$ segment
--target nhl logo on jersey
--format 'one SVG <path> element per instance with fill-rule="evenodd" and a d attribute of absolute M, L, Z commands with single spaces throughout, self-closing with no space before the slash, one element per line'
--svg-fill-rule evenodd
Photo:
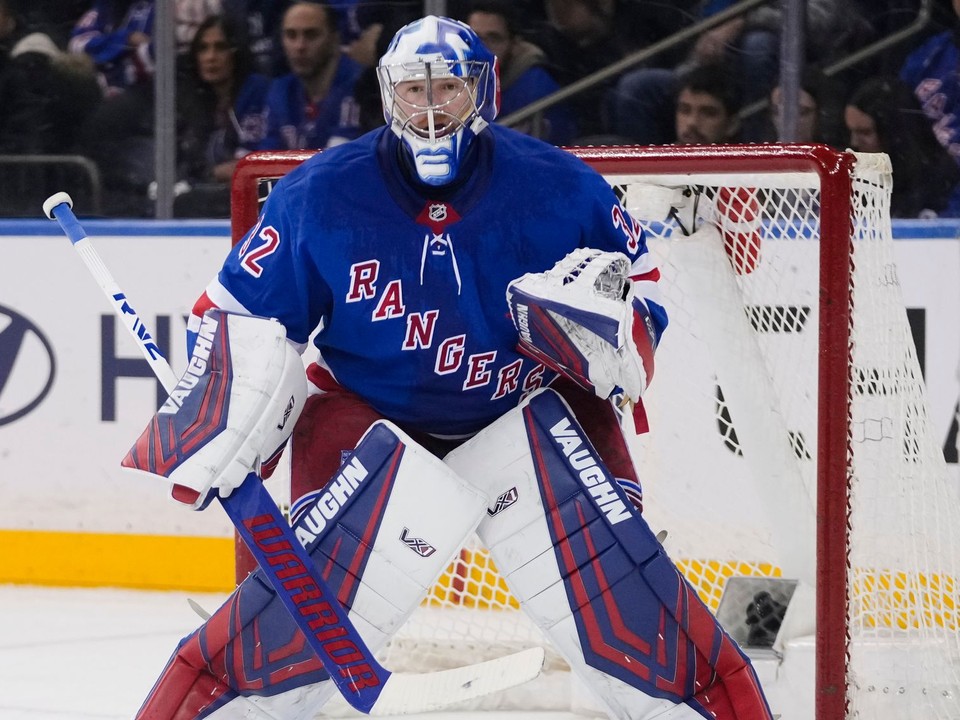
<path fill-rule="evenodd" d="M 417 223 L 428 227 L 434 235 L 439 235 L 445 232 L 448 227 L 456 223 L 461 219 L 455 208 L 447 202 L 433 200 L 429 200 L 424 205 L 416 219 Z"/>
<path fill-rule="evenodd" d="M 429 219 L 434 222 L 441 223 L 447 219 L 448 214 L 447 205 L 443 203 L 433 203 L 429 205 L 428 212 Z"/>

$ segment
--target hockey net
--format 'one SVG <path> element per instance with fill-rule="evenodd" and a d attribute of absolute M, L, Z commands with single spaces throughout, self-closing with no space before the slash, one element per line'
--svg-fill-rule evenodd
<path fill-rule="evenodd" d="M 960 502 L 927 417 L 923 382 L 899 287 L 889 215 L 891 172 L 887 156 L 840 153 L 822 146 L 761 146 L 582 148 L 575 152 L 605 176 L 645 231 L 662 273 L 661 287 L 671 322 L 658 353 L 656 378 L 644 398 L 652 432 L 631 438 L 645 496 L 645 517 L 653 530 L 667 529 L 666 551 L 740 644 L 772 659 L 781 668 L 767 687 L 774 710 L 785 718 L 960 718 Z M 384 653 L 383 662 L 390 669 L 415 671 L 460 665 L 547 641 L 523 616 L 482 546 L 466 547 Z M 250 155 L 239 165 L 233 188 L 233 240 L 251 226 L 272 183 L 309 154 L 271 153 Z M 571 682 L 503 702 L 541 709 L 569 709 Z M 784 682 L 808 697 L 797 705 L 775 683 Z M 705 223 L 717 225 L 722 234 L 688 233 Z M 563 659 L 551 657 L 547 669 L 563 672 Z"/>

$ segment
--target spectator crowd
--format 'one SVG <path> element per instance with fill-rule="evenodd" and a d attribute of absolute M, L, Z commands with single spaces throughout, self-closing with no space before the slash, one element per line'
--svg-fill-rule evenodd
<path fill-rule="evenodd" d="M 700 22 L 716 18 L 712 27 L 511 125 L 554 145 L 736 143 L 788 140 L 889 153 L 895 170 L 894 217 L 960 217 L 960 0 L 805 0 L 803 60 L 793 137 L 784 137 L 780 60 L 786 1 L 772 0 L 740 15 L 726 13 L 735 0 L 448 0 L 445 13 L 470 25 L 498 59 L 502 91 L 500 121 L 529 105 Z M 384 123 L 375 67 L 394 31 L 425 13 L 422 0 L 175 0 L 176 84 L 176 214 L 181 217 L 224 217 L 229 211 L 229 181 L 238 159 L 255 150 L 320 149 L 351 140 Z M 74 155 L 88 158 L 98 170 L 105 216 L 151 217 L 154 170 L 155 0 L 0 0 L 0 156 Z M 841 71 L 836 63 L 914 21 L 921 6 L 933 1 L 932 20 L 919 32 Z"/>

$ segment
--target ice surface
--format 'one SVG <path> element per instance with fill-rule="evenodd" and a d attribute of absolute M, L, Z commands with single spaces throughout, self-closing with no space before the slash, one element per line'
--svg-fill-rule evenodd
<path fill-rule="evenodd" d="M 225 595 L 178 592 L 154 592 L 108 589 L 71 589 L 0 585 L 0 720 L 131 720 L 179 641 L 202 622 L 187 602 L 190 597 L 211 612 L 225 600 Z M 577 716 L 567 713 L 478 712 L 474 713 L 435 713 L 422 717 L 434 720 L 574 720 Z"/>

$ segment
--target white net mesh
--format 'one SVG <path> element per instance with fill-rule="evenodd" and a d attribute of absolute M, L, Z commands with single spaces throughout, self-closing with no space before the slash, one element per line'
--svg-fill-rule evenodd
<path fill-rule="evenodd" d="M 818 405 L 820 214 L 819 178 L 815 172 L 701 176 L 692 168 L 693 177 L 607 176 L 646 229 L 651 249 L 659 258 L 670 325 L 658 352 L 656 377 L 645 398 L 652 431 L 634 442 L 646 501 L 645 515 L 652 528 L 669 530 L 666 549 L 711 608 L 717 610 L 729 577 L 795 577 L 804 587 L 816 585 Z M 960 718 L 960 609 L 960 530 L 960 507 L 924 409 L 923 385 L 896 276 L 888 211 L 890 180 L 886 158 L 859 157 L 854 182 L 851 375 L 849 483 L 848 718 Z M 460 663 L 542 640 L 539 631 L 521 617 L 482 549 L 466 551 L 414 622 L 389 647 L 384 661 L 392 668 L 416 659 L 419 667 Z M 667 188 L 668 207 L 685 198 L 678 220 L 640 215 L 651 182 Z M 704 221 L 720 225 L 724 243 L 684 235 L 680 228 Z M 791 621 L 792 633 L 813 632 L 813 616 Z"/>
<path fill-rule="evenodd" d="M 661 287 L 671 323 L 658 350 L 656 375 L 644 398 L 652 432 L 632 440 L 644 492 L 646 520 L 655 531 L 667 529 L 666 551 L 736 639 L 751 642 L 746 614 L 753 595 L 734 596 L 732 577 L 795 579 L 796 592 L 773 651 L 788 662 L 792 642 L 811 636 L 819 623 L 819 640 L 840 645 L 828 661 L 846 688 L 846 717 L 899 720 L 960 717 L 960 502 L 927 417 L 922 379 L 898 283 L 889 217 L 890 169 L 886 156 L 856 156 L 849 219 L 837 233 L 822 238 L 821 221 L 834 208 L 848 205 L 835 189 L 823 194 L 816 171 L 746 170 L 752 150 L 741 148 L 731 171 L 686 152 L 683 168 L 665 176 L 655 160 L 607 177 L 643 226 L 662 273 Z M 383 652 L 383 663 L 394 670 L 420 670 L 461 665 L 546 640 L 522 615 L 482 547 L 465 548 L 420 609 Z M 821 271 L 821 249 L 829 245 L 850 256 L 853 270 L 841 278 L 841 291 L 827 297 L 828 316 L 821 318 L 821 296 L 830 287 Z M 570 682 L 498 704 L 550 710 L 570 704 Z M 851 382 L 849 397 L 834 397 L 820 388 L 820 362 Z M 832 327 L 846 324 L 850 309 L 850 348 L 837 345 Z M 815 610 L 813 592 L 846 607 L 836 624 L 829 601 Z M 814 717 L 791 706 L 772 708 L 785 719 Z M 799 689 L 812 709 L 813 669 Z M 704 222 L 719 226 L 721 233 L 685 235 Z M 843 542 L 839 556 L 822 552 L 838 538 Z M 547 668 L 562 671 L 565 663 L 553 654 Z"/>

